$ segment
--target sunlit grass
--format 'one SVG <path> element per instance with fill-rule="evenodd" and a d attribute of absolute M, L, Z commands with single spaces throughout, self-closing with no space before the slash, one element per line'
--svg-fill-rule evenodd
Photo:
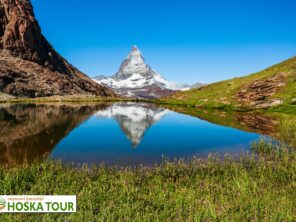
<path fill-rule="evenodd" d="M 207 160 L 192 159 L 189 163 L 184 161 L 166 162 L 158 166 L 151 168 L 140 167 L 119 169 L 100 166 L 91 169 L 87 167 L 79 168 L 64 165 L 60 162 L 44 161 L 21 167 L 0 170 L 0 188 L 2 194 L 14 194 L 51 195 L 55 194 L 72 195 L 77 195 L 78 212 L 74 214 L 36 214 L 16 215 L 1 214 L 2 221 L 34 221 L 38 220 L 49 221 L 132 221 L 217 221 L 295 221 L 296 193 L 296 157 L 294 152 L 281 151 L 281 155 L 279 155 L 278 149 L 271 144 L 261 141 L 253 146 L 258 155 L 244 156 L 239 160 L 226 157 L 222 162 L 219 158 L 211 157 Z"/>
<path fill-rule="evenodd" d="M 253 82 L 258 80 L 262 80 L 277 74 L 283 73 L 287 74 L 287 78 L 286 85 L 280 89 L 278 91 L 272 98 L 276 98 L 281 99 L 283 103 L 278 110 L 284 111 L 287 109 L 293 109 L 295 114 L 295 105 L 296 93 L 296 57 L 290 59 L 276 65 L 270 67 L 260 72 L 250 75 L 243 77 L 239 77 L 215 83 L 207 85 L 206 86 L 179 93 L 157 101 L 158 103 L 178 105 L 192 106 L 197 107 L 210 107 L 214 108 L 235 109 L 240 109 L 244 110 L 250 107 L 242 107 L 239 101 L 237 100 L 236 95 L 243 87 Z"/>
<path fill-rule="evenodd" d="M 290 145 L 290 147 L 294 148 L 296 151 L 296 118 L 283 118 L 279 126 L 279 132 L 280 136 L 279 136 L 283 142 Z"/>

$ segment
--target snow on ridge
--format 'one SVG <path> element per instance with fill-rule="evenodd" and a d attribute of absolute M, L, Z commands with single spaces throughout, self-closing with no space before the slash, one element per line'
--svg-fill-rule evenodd
<path fill-rule="evenodd" d="M 122 63 L 118 71 L 114 76 L 105 78 L 95 78 L 94 80 L 99 83 L 110 87 L 115 89 L 122 88 L 141 88 L 153 85 L 155 84 L 163 88 L 170 89 L 170 83 L 166 80 L 158 73 L 152 69 L 149 65 L 146 64 L 143 56 L 139 49 L 134 45 L 132 49 L 127 57 Z"/>
<path fill-rule="evenodd" d="M 94 80 L 97 82 L 108 86 L 112 88 L 141 88 L 155 84 L 160 85 L 166 88 L 170 89 L 170 83 L 161 77 L 159 76 L 155 76 L 152 78 L 146 78 L 142 75 L 138 73 L 135 73 L 125 79 L 120 79 L 118 80 L 111 77 L 99 80 Z"/>
<path fill-rule="evenodd" d="M 128 89 L 125 90 L 126 96 L 134 96 L 133 92 L 136 90 L 151 86 L 157 86 L 162 89 L 175 91 L 180 90 L 184 91 L 193 88 L 193 86 L 174 83 L 168 81 L 164 78 L 157 72 L 153 70 L 150 66 L 145 63 L 145 60 L 140 50 L 135 46 L 133 46 L 131 51 L 124 61 L 122 63 L 117 73 L 113 76 L 104 78 L 100 77 L 94 79 L 97 83 L 105 85 L 113 89 L 118 93 L 121 94 L 123 89 Z M 148 92 L 152 95 L 154 95 L 154 92 Z"/>

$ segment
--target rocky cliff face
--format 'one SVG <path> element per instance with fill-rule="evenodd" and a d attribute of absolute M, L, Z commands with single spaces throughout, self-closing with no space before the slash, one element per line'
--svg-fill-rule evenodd
<path fill-rule="evenodd" d="M 0 91 L 17 96 L 33 97 L 57 95 L 78 94 L 90 94 L 104 96 L 112 96 L 115 94 L 110 90 L 94 82 L 89 78 L 71 65 L 57 53 L 41 33 L 40 27 L 34 15 L 33 8 L 29 0 L 0 0 Z"/>

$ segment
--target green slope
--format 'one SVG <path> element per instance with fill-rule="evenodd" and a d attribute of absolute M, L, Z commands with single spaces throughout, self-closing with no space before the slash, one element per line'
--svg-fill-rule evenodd
<path fill-rule="evenodd" d="M 248 88 L 252 84 L 257 81 L 269 83 L 271 78 L 275 78 L 280 75 L 286 76 L 285 78 L 281 78 L 285 85 L 276 88 L 275 92 L 263 99 L 263 102 L 277 99 L 281 101 L 282 106 L 294 107 L 296 101 L 294 101 L 296 97 L 296 57 L 293 58 L 268 68 L 262 71 L 245 77 L 241 77 L 211 84 L 184 92 L 179 92 L 172 96 L 161 99 L 160 103 L 165 103 L 182 105 L 216 107 L 248 107 L 246 106 L 252 107 L 252 103 L 243 102 L 238 98 L 237 93 L 244 89 Z"/>

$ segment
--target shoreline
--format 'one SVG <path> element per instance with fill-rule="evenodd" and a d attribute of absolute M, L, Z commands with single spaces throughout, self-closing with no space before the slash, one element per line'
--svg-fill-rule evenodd
<path fill-rule="evenodd" d="M 200 104 L 199 105 L 183 102 L 182 103 L 163 100 L 161 99 L 139 99 L 135 98 L 113 97 L 101 97 L 89 95 L 78 95 L 56 96 L 45 97 L 29 98 L 13 97 L 5 98 L 2 93 L 2 98 L 0 95 L 0 104 L 6 104 L 39 103 L 94 103 L 98 102 L 102 103 L 107 102 L 138 102 L 151 103 L 156 104 L 160 106 L 166 107 L 166 106 L 190 108 L 201 109 L 211 109 L 222 110 L 232 112 L 232 111 L 239 112 L 252 112 L 256 111 L 263 112 L 294 114 L 296 114 L 296 105 L 285 105 L 287 104 L 266 108 L 259 108 L 248 106 L 239 106 L 231 104 L 226 105 L 224 104 L 212 104 L 210 99 L 208 103 Z"/>

